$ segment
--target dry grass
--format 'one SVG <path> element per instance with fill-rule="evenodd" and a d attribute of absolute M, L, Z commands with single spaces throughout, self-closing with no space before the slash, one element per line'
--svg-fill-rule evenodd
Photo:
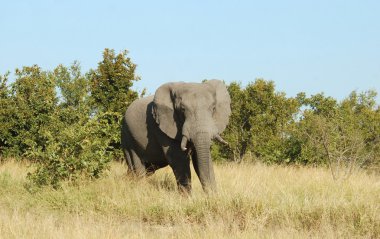
<path fill-rule="evenodd" d="M 194 176 L 193 183 L 194 191 L 192 196 L 188 198 L 178 194 L 172 174 L 169 169 L 163 169 L 147 179 L 139 180 L 129 178 L 125 175 L 126 167 L 117 163 L 113 163 L 110 172 L 102 179 L 92 182 L 82 182 L 78 185 L 64 185 L 63 189 L 56 191 L 47 188 L 31 194 L 25 188 L 27 165 L 11 161 L 0 165 L 0 238 L 7 238 L 231 238 L 380 238 L 380 176 L 357 171 L 347 181 L 339 182 L 333 181 L 328 170 L 322 169 L 243 164 L 239 165 L 231 164 L 216 165 L 216 175 L 219 189 L 216 195 L 206 196 L 201 190 L 198 179 Z"/>

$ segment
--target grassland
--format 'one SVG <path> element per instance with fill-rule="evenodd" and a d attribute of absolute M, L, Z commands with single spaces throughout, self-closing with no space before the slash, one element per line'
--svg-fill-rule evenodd
<path fill-rule="evenodd" d="M 218 188 L 218 194 L 207 196 L 202 192 L 197 177 L 193 178 L 193 193 L 191 197 L 185 197 L 178 194 L 173 176 L 169 169 L 163 169 L 147 179 L 138 180 L 126 177 L 126 166 L 114 162 L 106 176 L 93 182 L 84 181 L 76 185 L 64 185 L 60 191 L 47 188 L 31 193 L 25 189 L 26 175 L 30 169 L 27 165 L 10 160 L 0 166 L 0 238 L 7 238 L 219 238 L 380 238 L 380 176 L 357 171 L 346 181 L 333 181 L 328 170 L 319 168 L 304 168 L 276 166 L 266 166 L 258 164 L 223 164 L 215 166 Z"/>

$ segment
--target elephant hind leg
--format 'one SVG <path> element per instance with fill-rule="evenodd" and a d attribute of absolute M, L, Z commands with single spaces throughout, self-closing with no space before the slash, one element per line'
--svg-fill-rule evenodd
<path fill-rule="evenodd" d="M 128 171 L 131 172 L 133 171 L 133 166 L 131 157 L 130 153 L 127 149 L 123 149 L 124 156 L 128 167 Z"/>
<path fill-rule="evenodd" d="M 140 177 L 146 175 L 146 168 L 142 162 L 140 158 L 137 154 L 133 149 L 129 149 L 131 150 L 125 150 L 124 153 L 127 161 L 128 167 L 130 172 L 136 176 Z"/>

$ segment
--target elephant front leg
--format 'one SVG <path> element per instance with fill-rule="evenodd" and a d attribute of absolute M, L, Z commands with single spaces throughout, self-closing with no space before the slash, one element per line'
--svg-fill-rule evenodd
<path fill-rule="evenodd" d="M 190 194 L 192 189 L 191 184 L 191 177 L 190 164 L 190 160 L 187 158 L 183 159 L 178 160 L 183 162 L 184 163 L 179 163 L 179 165 L 175 164 L 171 166 L 175 175 L 178 188 L 178 189 L 181 193 Z"/>
<path fill-rule="evenodd" d="M 169 164 L 174 172 L 178 188 L 178 190 L 182 193 L 186 194 L 190 194 L 192 189 L 191 184 L 191 179 L 190 160 L 187 154 L 185 154 L 179 147 L 175 149 L 168 149 L 166 153 Z"/>
<path fill-rule="evenodd" d="M 183 164 L 182 162 L 180 165 L 174 164 L 173 166 L 171 165 L 172 168 L 177 182 L 178 189 L 181 193 L 190 194 L 191 192 L 191 179 L 190 164 L 190 160 L 186 159 L 184 159 L 185 163 Z"/>

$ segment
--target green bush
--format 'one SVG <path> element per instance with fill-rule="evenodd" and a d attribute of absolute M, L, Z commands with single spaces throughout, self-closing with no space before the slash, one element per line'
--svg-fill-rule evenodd
<path fill-rule="evenodd" d="M 2 126 L 1 138 L 3 142 L 1 150 L 1 155 L 15 157 L 22 156 L 34 145 L 40 145 L 42 146 L 46 144 L 45 137 L 41 133 L 51 126 L 50 119 L 54 113 L 57 105 L 58 100 L 56 96 L 55 84 L 54 79 L 50 73 L 43 70 L 36 65 L 29 67 L 24 67 L 21 69 L 16 69 L 16 77 L 15 81 L 10 87 L 8 95 L 5 99 L 4 107 L 4 111 L 0 112 L 0 118 Z"/>
<path fill-rule="evenodd" d="M 348 177 L 354 167 L 378 167 L 379 163 L 379 151 L 380 143 L 379 139 L 380 131 L 380 120 L 379 108 L 376 109 L 375 96 L 375 92 L 369 91 L 358 95 L 355 91 L 347 98 L 340 103 L 338 103 L 330 97 L 325 97 L 321 94 L 316 95 L 311 97 L 305 101 L 309 107 L 302 112 L 302 117 L 296 124 L 291 134 L 291 138 L 295 143 L 293 148 L 297 149 L 293 155 L 293 162 L 305 164 L 322 165 L 328 165 L 330 168 L 335 179 Z"/>
<path fill-rule="evenodd" d="M 118 112 L 121 116 L 125 111 L 126 109 L 138 96 L 137 92 L 133 91 L 131 88 L 134 82 L 139 80 L 140 78 L 135 74 L 136 66 L 128 56 L 127 58 L 128 50 L 115 55 L 115 51 L 110 49 L 105 49 L 103 53 L 103 60 L 98 63 L 97 69 L 89 71 L 87 75 L 90 84 L 91 102 L 90 102 L 94 112 Z"/>
<path fill-rule="evenodd" d="M 233 160 L 239 162 L 243 160 L 258 160 L 268 163 L 292 163 L 306 165 L 326 165 L 335 170 L 333 177 L 338 178 L 343 167 L 348 176 L 352 168 L 356 166 L 379 169 L 380 163 L 380 107 L 375 104 L 376 91 L 369 91 L 362 93 L 352 92 L 350 96 L 341 102 L 337 102 L 334 98 L 326 96 L 322 93 L 306 97 L 305 93 L 300 93 L 294 98 L 287 98 L 283 92 L 275 92 L 274 82 L 258 79 L 254 82 L 249 84 L 244 88 L 240 84 L 233 82 L 227 87 L 231 97 L 231 106 L 232 112 L 228 126 L 223 136 L 230 145 L 226 146 L 217 143 L 213 144 L 211 154 L 215 160 Z"/>
<path fill-rule="evenodd" d="M 103 59 L 95 70 L 91 70 L 86 74 L 82 74 L 79 63 L 75 62 L 69 67 L 60 65 L 52 71 L 45 71 L 36 65 L 29 67 L 24 67 L 15 71 L 16 78 L 12 84 L 7 84 L 9 73 L 0 77 L 0 100 L 1 104 L 0 115 L 0 158 L 11 157 L 28 160 L 37 164 L 37 170 L 29 174 L 32 183 L 39 186 L 48 185 L 59 187 L 61 181 L 68 180 L 73 182 L 79 178 L 97 178 L 107 167 L 107 163 L 112 159 L 121 157 L 120 142 L 120 123 L 123 113 L 131 102 L 138 97 L 138 93 L 131 89 L 133 82 L 139 79 L 135 74 L 136 66 L 127 55 L 127 50 L 115 55 L 114 50 L 105 49 Z"/>
<path fill-rule="evenodd" d="M 44 149 L 36 145 L 27 156 L 34 160 L 37 164 L 37 168 L 34 172 L 29 174 L 29 177 L 34 184 L 38 186 L 50 185 L 57 189 L 60 185 L 60 181 L 67 180 L 74 182 L 79 178 L 98 178 L 104 170 L 108 168 L 108 163 L 111 159 L 112 153 L 109 143 L 113 140 L 113 132 L 118 122 L 110 122 L 110 118 L 112 119 L 115 113 L 104 113 L 93 118 L 83 119 L 76 123 L 70 125 L 66 128 L 53 134 L 47 131 L 44 135 L 47 137 L 47 144 Z"/>
<path fill-rule="evenodd" d="M 10 73 L 9 72 L 2 76 L 0 74 L 0 106 L 1 104 L 0 111 L 0 155 L 4 155 L 4 151 L 9 145 L 8 140 L 12 137 L 11 134 L 12 121 L 9 120 L 9 116 L 11 113 L 11 105 L 10 90 L 7 83 L 8 79 L 8 77 Z"/>
<path fill-rule="evenodd" d="M 228 88 L 231 98 L 231 106 L 232 112 L 229 123 L 226 130 L 222 135 L 229 142 L 229 147 L 218 146 L 219 148 L 214 147 L 214 151 L 218 151 L 222 158 L 232 159 L 235 161 L 240 162 L 246 154 L 250 155 L 252 159 L 260 158 L 260 160 L 270 163 L 281 163 L 286 157 L 286 148 L 284 143 L 287 136 L 287 131 L 294 121 L 294 117 L 298 110 L 299 105 L 297 100 L 293 98 L 286 98 L 284 93 L 280 92 L 275 92 L 275 87 L 273 81 L 266 81 L 262 79 L 258 79 L 254 82 L 249 84 L 243 89 L 239 83 L 231 83 Z"/>
<path fill-rule="evenodd" d="M 123 51 L 116 55 L 113 49 L 105 49 L 103 53 L 103 60 L 98 63 L 98 67 L 94 70 L 90 70 L 86 75 L 88 79 L 90 95 L 89 100 L 89 104 L 92 114 L 100 114 L 103 112 L 112 112 L 113 114 L 107 116 L 114 118 L 109 118 L 109 122 L 115 122 L 119 126 L 120 121 L 127 108 L 134 100 L 138 98 L 138 93 L 132 90 L 131 88 L 134 82 L 139 80 L 140 78 L 135 74 L 136 66 L 127 55 L 129 51 Z M 114 158 L 117 159 L 122 157 L 121 152 L 121 145 L 120 132 L 119 128 L 114 126 L 110 126 L 113 128 L 111 140 L 109 143 L 112 148 Z"/>

